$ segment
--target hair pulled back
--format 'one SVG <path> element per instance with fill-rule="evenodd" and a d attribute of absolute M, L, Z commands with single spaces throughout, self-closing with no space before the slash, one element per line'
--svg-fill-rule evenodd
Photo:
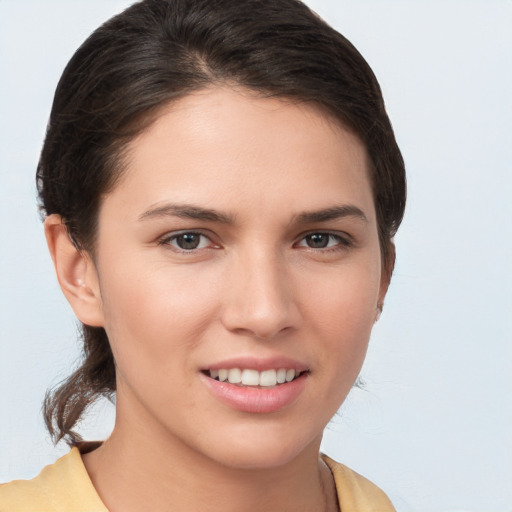
<path fill-rule="evenodd" d="M 112 190 L 123 171 L 123 159 L 125 146 L 149 125 L 163 106 L 192 92 L 209 86 L 232 84 L 247 87 L 265 96 L 276 96 L 316 104 L 357 134 L 367 148 L 383 262 L 388 269 L 392 268 L 394 256 L 391 241 L 402 219 L 405 205 L 405 177 L 404 164 L 387 115 L 379 85 L 368 64 L 350 42 L 297 0 L 145 0 L 133 5 L 98 28 L 78 49 L 66 67 L 58 84 L 37 172 L 37 184 L 42 214 L 60 214 L 77 249 L 93 255 L 98 212 L 102 196 Z M 75 445 L 81 438 L 73 429 L 87 407 L 101 396 L 112 397 L 116 389 L 114 360 L 104 328 L 82 325 L 84 352 L 82 365 L 54 391 L 46 396 L 44 410 L 46 424 L 55 441 L 63 439 Z"/>

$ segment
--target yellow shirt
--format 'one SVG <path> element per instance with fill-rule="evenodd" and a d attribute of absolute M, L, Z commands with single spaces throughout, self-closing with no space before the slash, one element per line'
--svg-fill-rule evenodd
<path fill-rule="evenodd" d="M 31 480 L 16 480 L 7 484 L 0 485 L 0 512 L 109 512 L 97 493 L 89 477 L 84 465 L 78 448 L 74 447 L 68 454 L 62 457 L 53 464 L 44 468 L 38 476 Z M 329 467 L 334 476 L 341 512 L 394 512 L 395 510 L 386 495 L 375 485 L 357 473 L 323 455 L 322 457 Z"/>

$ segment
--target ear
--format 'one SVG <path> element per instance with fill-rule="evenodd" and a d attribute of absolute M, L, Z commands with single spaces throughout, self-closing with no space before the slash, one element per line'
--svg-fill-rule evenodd
<path fill-rule="evenodd" d="M 78 249 L 70 238 L 66 227 L 60 215 L 52 214 L 47 217 L 44 224 L 46 239 L 56 272 L 58 281 L 63 292 L 78 319 L 86 325 L 99 327 L 104 325 L 103 311 L 97 270 L 89 254 Z"/>
<path fill-rule="evenodd" d="M 383 262 L 381 274 L 381 278 L 377 308 L 376 317 L 375 322 L 379 319 L 382 312 L 383 307 L 385 298 L 390 282 L 391 278 L 394 268 L 396 256 L 395 246 L 393 241 L 389 241 L 387 249 L 387 261 Z"/>

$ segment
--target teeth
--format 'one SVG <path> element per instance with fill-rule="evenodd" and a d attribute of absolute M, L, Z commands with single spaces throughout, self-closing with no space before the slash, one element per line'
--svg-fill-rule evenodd
<path fill-rule="evenodd" d="M 278 383 L 277 382 L 276 370 L 267 370 L 260 373 L 259 385 L 262 386 L 267 387 L 274 386 Z"/>
<path fill-rule="evenodd" d="M 229 382 L 234 384 L 241 383 L 242 379 L 242 373 L 240 369 L 236 368 L 228 370 L 228 380 Z"/>
<path fill-rule="evenodd" d="M 296 372 L 295 371 L 294 369 L 291 369 L 286 371 L 286 382 L 288 382 L 292 381 L 295 377 Z"/>
<path fill-rule="evenodd" d="M 258 371 L 249 369 L 244 369 L 242 373 L 241 380 L 241 381 L 243 385 L 248 385 L 255 386 L 259 385 L 259 379 L 260 379 Z"/>
<path fill-rule="evenodd" d="M 253 369 L 245 369 L 233 368 L 229 369 L 209 370 L 210 378 L 217 379 L 222 382 L 228 381 L 233 384 L 241 384 L 247 386 L 251 386 L 272 387 L 286 382 L 290 382 L 301 374 L 294 369 L 287 369 L 283 368 L 266 370 L 261 372 Z"/>

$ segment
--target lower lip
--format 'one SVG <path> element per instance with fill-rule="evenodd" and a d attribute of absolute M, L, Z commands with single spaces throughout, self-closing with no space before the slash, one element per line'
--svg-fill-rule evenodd
<path fill-rule="evenodd" d="M 201 373 L 203 380 L 210 390 L 216 397 L 229 406 L 241 412 L 256 413 L 262 414 L 276 412 L 294 403 L 304 389 L 308 374 L 305 372 L 295 380 L 269 388 L 261 387 L 245 387 L 215 380 Z"/>

